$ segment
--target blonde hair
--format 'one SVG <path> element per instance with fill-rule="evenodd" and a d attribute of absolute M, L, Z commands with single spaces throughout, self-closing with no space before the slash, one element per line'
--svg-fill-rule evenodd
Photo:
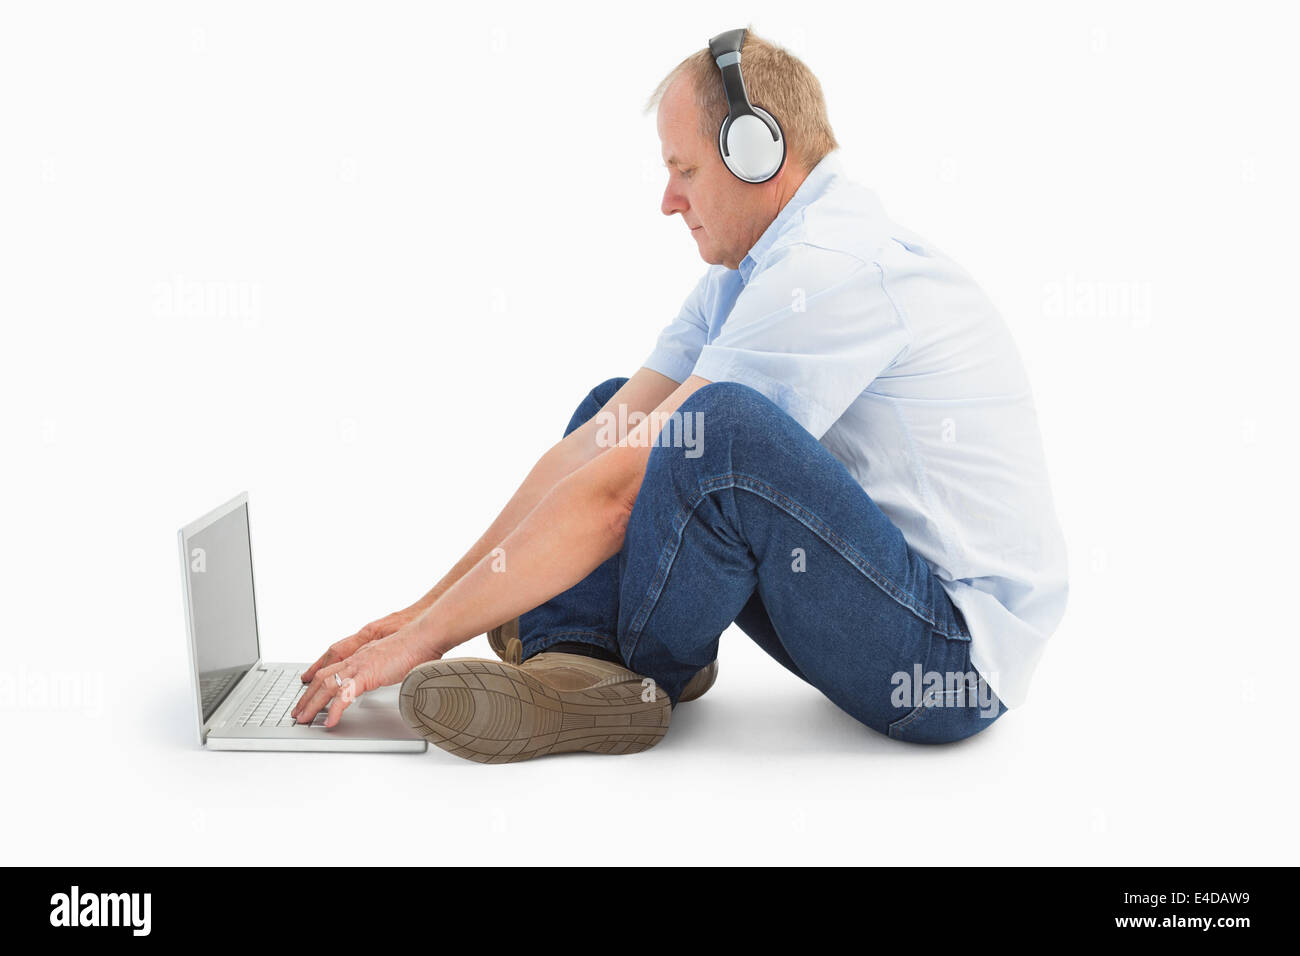
<path fill-rule="evenodd" d="M 774 116 L 781 125 L 787 144 L 787 154 L 808 172 L 838 145 L 830 125 L 820 82 L 804 63 L 784 49 L 760 37 L 748 28 L 741 52 L 744 82 L 751 102 Z M 728 111 L 727 99 L 718 68 L 708 50 L 704 48 L 688 56 L 663 79 L 647 101 L 645 112 L 655 109 L 670 86 L 679 78 L 686 78 L 693 85 L 701 135 L 716 142 L 720 126 Z"/>

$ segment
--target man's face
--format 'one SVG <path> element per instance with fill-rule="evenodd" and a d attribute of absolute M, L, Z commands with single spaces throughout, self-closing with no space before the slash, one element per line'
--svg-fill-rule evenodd
<path fill-rule="evenodd" d="M 666 216 L 680 213 L 704 261 L 735 269 L 779 212 L 788 181 L 789 162 L 773 179 L 760 185 L 744 183 L 727 170 L 719 154 L 716 139 L 701 135 L 689 79 L 677 79 L 661 98 L 657 120 L 658 132 L 669 177 L 660 208 Z"/>

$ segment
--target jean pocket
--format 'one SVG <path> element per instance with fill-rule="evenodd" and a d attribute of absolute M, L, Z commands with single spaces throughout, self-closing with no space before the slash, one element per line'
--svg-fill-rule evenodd
<path fill-rule="evenodd" d="M 965 668 L 952 673 L 931 671 L 924 674 L 919 703 L 905 715 L 888 726 L 888 737 L 906 742 L 935 744 L 953 742 L 971 736 L 992 724 L 1006 710 L 985 681 L 969 663 L 967 655 Z"/>

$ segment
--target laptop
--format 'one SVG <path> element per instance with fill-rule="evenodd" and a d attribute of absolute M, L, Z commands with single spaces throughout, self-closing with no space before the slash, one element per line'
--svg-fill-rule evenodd
<path fill-rule="evenodd" d="M 289 715 L 306 688 L 299 677 L 309 664 L 280 664 L 263 661 L 256 615 L 247 493 L 243 493 L 181 529 L 178 533 L 194 695 L 196 703 L 200 744 L 215 750 L 424 752 L 428 745 L 399 715 L 397 685 L 366 693 L 350 705 L 336 727 L 325 729 L 326 711 L 321 711 L 310 724 L 296 724 Z"/>

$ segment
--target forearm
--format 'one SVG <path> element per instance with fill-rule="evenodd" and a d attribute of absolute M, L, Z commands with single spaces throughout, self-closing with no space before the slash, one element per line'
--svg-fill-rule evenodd
<path fill-rule="evenodd" d="M 655 411 L 662 414 L 648 416 L 614 447 L 605 449 L 557 483 L 501 542 L 500 562 L 487 552 L 427 607 L 413 623 L 420 645 L 431 656 L 440 656 L 462 642 L 530 610 L 576 584 L 622 548 L 626 526 L 640 490 L 650 452 L 664 417 L 673 413 L 696 390 L 709 382 L 693 375 L 664 398 Z"/>
<path fill-rule="evenodd" d="M 459 644 L 503 622 L 528 611 L 579 582 L 622 547 L 627 518 L 637 490 L 630 484 L 640 476 L 627 467 L 613 468 L 608 461 L 602 468 L 593 463 L 562 479 L 500 544 L 500 555 L 486 554 L 452 585 L 414 622 L 430 655 L 442 655 Z"/>
<path fill-rule="evenodd" d="M 576 440 L 571 442 L 563 441 L 549 449 L 539 460 L 491 525 L 478 540 L 432 589 L 407 609 L 417 614 L 423 613 L 437 601 L 458 581 L 481 561 L 488 557 L 555 486 L 587 461 L 593 452 L 580 446 Z"/>
<path fill-rule="evenodd" d="M 596 420 L 589 420 L 566 437 L 543 456 L 490 527 L 475 544 L 435 586 L 407 610 L 415 614 L 423 613 L 437 601 L 458 581 L 496 548 L 559 482 L 593 460 L 608 448 L 608 434 L 603 433 L 604 426 Z M 610 399 L 607 408 L 621 406 L 627 414 L 644 413 L 656 407 L 678 387 L 677 383 L 657 372 L 642 367 Z"/>

